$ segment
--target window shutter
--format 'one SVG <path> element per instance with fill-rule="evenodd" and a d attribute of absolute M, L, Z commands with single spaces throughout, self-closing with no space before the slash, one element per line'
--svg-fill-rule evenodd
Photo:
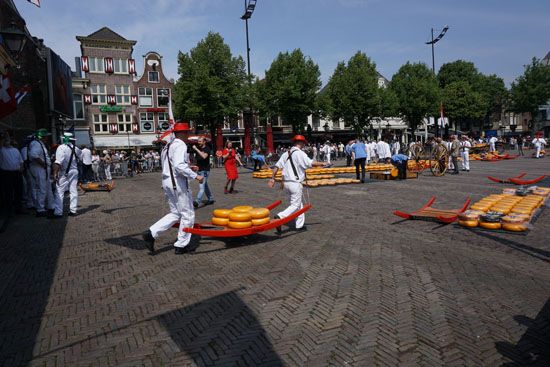
<path fill-rule="evenodd" d="M 84 103 L 87 104 L 92 104 L 92 96 L 88 94 L 87 94 L 85 95 L 84 96 Z"/>
<path fill-rule="evenodd" d="M 116 96 L 114 95 L 108 95 L 108 99 L 107 97 L 108 103 L 110 105 L 116 105 Z"/>
<path fill-rule="evenodd" d="M 138 96 L 136 95 L 132 95 L 131 98 L 131 104 L 133 105 L 137 105 L 138 103 Z"/>
<path fill-rule="evenodd" d="M 128 70 L 129 74 L 136 74 L 135 60 L 133 59 L 129 59 L 128 62 Z"/>
<path fill-rule="evenodd" d="M 89 58 L 87 56 L 83 56 L 81 57 L 82 71 L 87 72 L 89 72 Z"/>
<path fill-rule="evenodd" d="M 105 72 L 111 74 L 114 72 L 113 63 L 113 58 L 109 57 L 106 57 L 105 60 Z"/>

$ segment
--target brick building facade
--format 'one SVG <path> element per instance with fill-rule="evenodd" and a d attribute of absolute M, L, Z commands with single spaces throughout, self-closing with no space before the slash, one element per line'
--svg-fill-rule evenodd
<path fill-rule="evenodd" d="M 137 77 L 136 61 L 133 57 L 133 51 L 136 41 L 128 40 L 106 27 L 86 36 L 76 36 L 81 45 L 81 57 L 76 60 L 77 71 L 73 76 L 75 112 L 75 125 L 81 141 L 86 141 L 85 134 L 89 134 L 91 143 L 98 148 L 118 148 L 151 147 L 159 132 L 168 128 L 168 109 L 173 83 L 166 78 L 162 71 L 162 58 L 158 53 L 150 52 L 144 55 L 144 67 L 142 77 Z"/>

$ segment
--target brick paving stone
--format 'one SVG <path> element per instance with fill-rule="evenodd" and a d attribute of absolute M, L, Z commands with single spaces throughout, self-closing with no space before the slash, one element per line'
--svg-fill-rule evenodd
<path fill-rule="evenodd" d="M 524 171 L 532 177 L 550 173 L 548 160 L 520 159 L 495 163 L 473 162 L 471 173 L 436 178 L 426 173 L 417 180 L 375 182 L 363 185 L 311 189 L 312 210 L 307 213 L 308 232 L 285 231 L 280 237 L 272 233 L 232 240 L 202 238 L 195 253 L 175 257 L 172 246 L 177 232 L 170 231 L 157 240 L 158 255 L 150 257 L 139 234 L 168 211 L 156 172 L 118 181 L 113 193 L 88 193 L 80 196 L 81 215 L 55 222 L 29 216 L 17 216 L 0 239 L 0 366 L 209 366 L 213 365 L 366 366 L 447 366 L 550 365 L 550 266 L 550 211 L 544 212 L 528 235 L 468 231 L 452 225 L 444 226 L 428 222 L 401 221 L 391 213 L 396 209 L 415 210 L 434 194 L 440 207 L 458 207 L 468 196 L 475 200 L 505 187 L 488 181 L 485 176 L 509 177 Z M 284 196 L 280 190 L 268 190 L 266 180 L 254 180 L 248 171 L 242 171 L 236 195 L 223 195 L 224 170 L 215 169 L 210 180 L 218 207 L 230 207 L 241 204 L 264 205 Z M 208 221 L 212 206 L 197 209 L 197 221 Z"/>

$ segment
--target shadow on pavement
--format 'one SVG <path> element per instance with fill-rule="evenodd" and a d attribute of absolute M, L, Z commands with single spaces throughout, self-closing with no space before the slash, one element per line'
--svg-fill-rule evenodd
<path fill-rule="evenodd" d="M 196 251 L 196 249 L 201 246 L 197 245 L 193 250 L 192 255 L 198 255 L 229 250 L 236 248 L 251 246 L 268 243 L 292 236 L 293 236 L 299 233 L 291 230 L 287 230 L 282 232 L 284 233 L 291 231 L 292 233 L 283 236 L 273 235 L 269 235 L 257 234 L 250 236 L 231 238 L 217 238 L 224 243 L 225 247 L 210 250 L 200 251 Z"/>
<path fill-rule="evenodd" d="M 523 253 L 530 256 L 545 262 L 550 262 L 550 251 L 548 251 L 530 246 L 511 240 L 500 237 L 487 233 L 479 231 L 471 231 L 474 233 L 482 237 L 484 237 L 507 247 Z"/>
<path fill-rule="evenodd" d="M 90 212 L 100 207 L 100 205 L 95 204 L 93 205 L 89 205 L 88 207 L 84 208 L 78 210 L 78 215 L 82 215 L 86 213 Z"/>
<path fill-rule="evenodd" d="M 179 360 L 170 361 L 175 365 L 183 365 L 191 359 L 197 365 L 215 366 L 262 365 L 282 366 L 283 362 L 274 350 L 268 336 L 253 312 L 235 291 L 230 291 L 189 306 L 162 314 L 155 319 L 170 333 L 171 338 L 185 355 Z"/>
<path fill-rule="evenodd" d="M 146 253 L 148 252 L 145 241 L 141 239 L 141 233 L 137 233 L 135 234 L 131 234 L 119 237 L 110 238 L 105 240 L 106 243 L 124 247 L 133 250 L 140 251 Z M 158 242 L 155 247 L 155 254 L 158 254 L 169 251 L 173 249 L 172 245 L 161 247 L 158 246 Z"/>
<path fill-rule="evenodd" d="M 507 367 L 518 366 L 550 366 L 550 297 L 534 320 L 524 316 L 515 316 L 514 318 L 518 323 L 528 327 L 526 331 L 521 337 L 515 345 L 508 342 L 497 342 L 495 345 L 499 353 L 513 362 L 502 365 Z"/>
<path fill-rule="evenodd" d="M 33 353 L 52 285 L 68 218 L 64 217 L 55 221 L 27 216 L 18 216 L 12 220 L 1 238 L 2 245 L 0 249 L 0 289 L 0 366 L 25 366 L 33 357 Z"/>

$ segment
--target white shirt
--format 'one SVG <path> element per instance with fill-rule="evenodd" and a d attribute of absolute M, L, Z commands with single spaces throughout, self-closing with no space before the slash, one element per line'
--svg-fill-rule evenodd
<path fill-rule="evenodd" d="M 88 148 L 84 148 L 81 152 L 82 152 L 82 163 L 85 165 L 91 165 L 92 163 L 92 156 L 91 152 Z"/>
<path fill-rule="evenodd" d="M 91 156 L 91 160 L 92 164 L 99 164 L 101 160 L 99 155 L 96 154 Z"/>
<path fill-rule="evenodd" d="M 7 171 L 19 171 L 23 164 L 23 160 L 20 153 L 18 149 L 14 147 L 2 147 L 0 150 L 0 169 Z"/>
<path fill-rule="evenodd" d="M 51 161 L 49 153 L 44 143 L 39 140 L 34 140 L 30 143 L 28 155 L 29 153 L 29 159 L 32 163 L 33 160 L 38 158 L 45 162 L 49 168 L 51 165 Z"/>
<path fill-rule="evenodd" d="M 534 138 L 532 142 L 536 148 L 541 147 L 545 145 L 546 143 L 546 141 L 542 138 Z"/>
<path fill-rule="evenodd" d="M 60 169 L 60 174 L 64 175 L 67 170 L 68 165 L 71 158 L 73 146 L 66 144 L 62 144 L 57 148 L 55 156 L 55 163 L 62 167 Z M 75 147 L 75 155 L 72 159 L 71 163 L 70 170 L 78 170 L 77 161 L 81 156 L 83 154 L 79 148 Z"/>
<path fill-rule="evenodd" d="M 469 152 L 469 148 L 472 146 L 469 140 L 466 140 L 461 142 L 461 146 L 464 152 Z"/>
<path fill-rule="evenodd" d="M 389 144 L 383 141 L 379 141 L 376 148 L 378 157 L 383 159 L 387 158 L 391 158 L 391 153 L 390 149 Z"/>
<path fill-rule="evenodd" d="M 497 138 L 493 136 L 493 138 L 492 136 L 489 140 L 489 143 L 493 144 L 497 142 L 498 140 Z"/>
<path fill-rule="evenodd" d="M 305 178 L 305 170 L 312 167 L 313 160 L 308 157 L 304 152 L 297 147 L 294 147 L 290 149 L 291 154 L 291 158 L 295 168 L 298 175 L 298 180 L 297 180 L 293 170 L 292 165 L 289 159 L 289 153 L 288 151 L 282 154 L 275 166 L 281 170 L 282 170 L 282 177 L 283 181 L 296 182 L 302 182 Z"/>
<path fill-rule="evenodd" d="M 171 180 L 170 167 L 168 160 L 169 159 L 173 169 L 174 179 L 188 178 L 193 179 L 197 178 L 197 173 L 192 170 L 189 165 L 189 156 L 187 150 L 187 145 L 181 140 L 176 138 L 164 148 L 161 155 L 162 163 L 162 169 L 163 179 Z M 168 158 L 167 155 L 167 150 L 168 152 Z"/>

